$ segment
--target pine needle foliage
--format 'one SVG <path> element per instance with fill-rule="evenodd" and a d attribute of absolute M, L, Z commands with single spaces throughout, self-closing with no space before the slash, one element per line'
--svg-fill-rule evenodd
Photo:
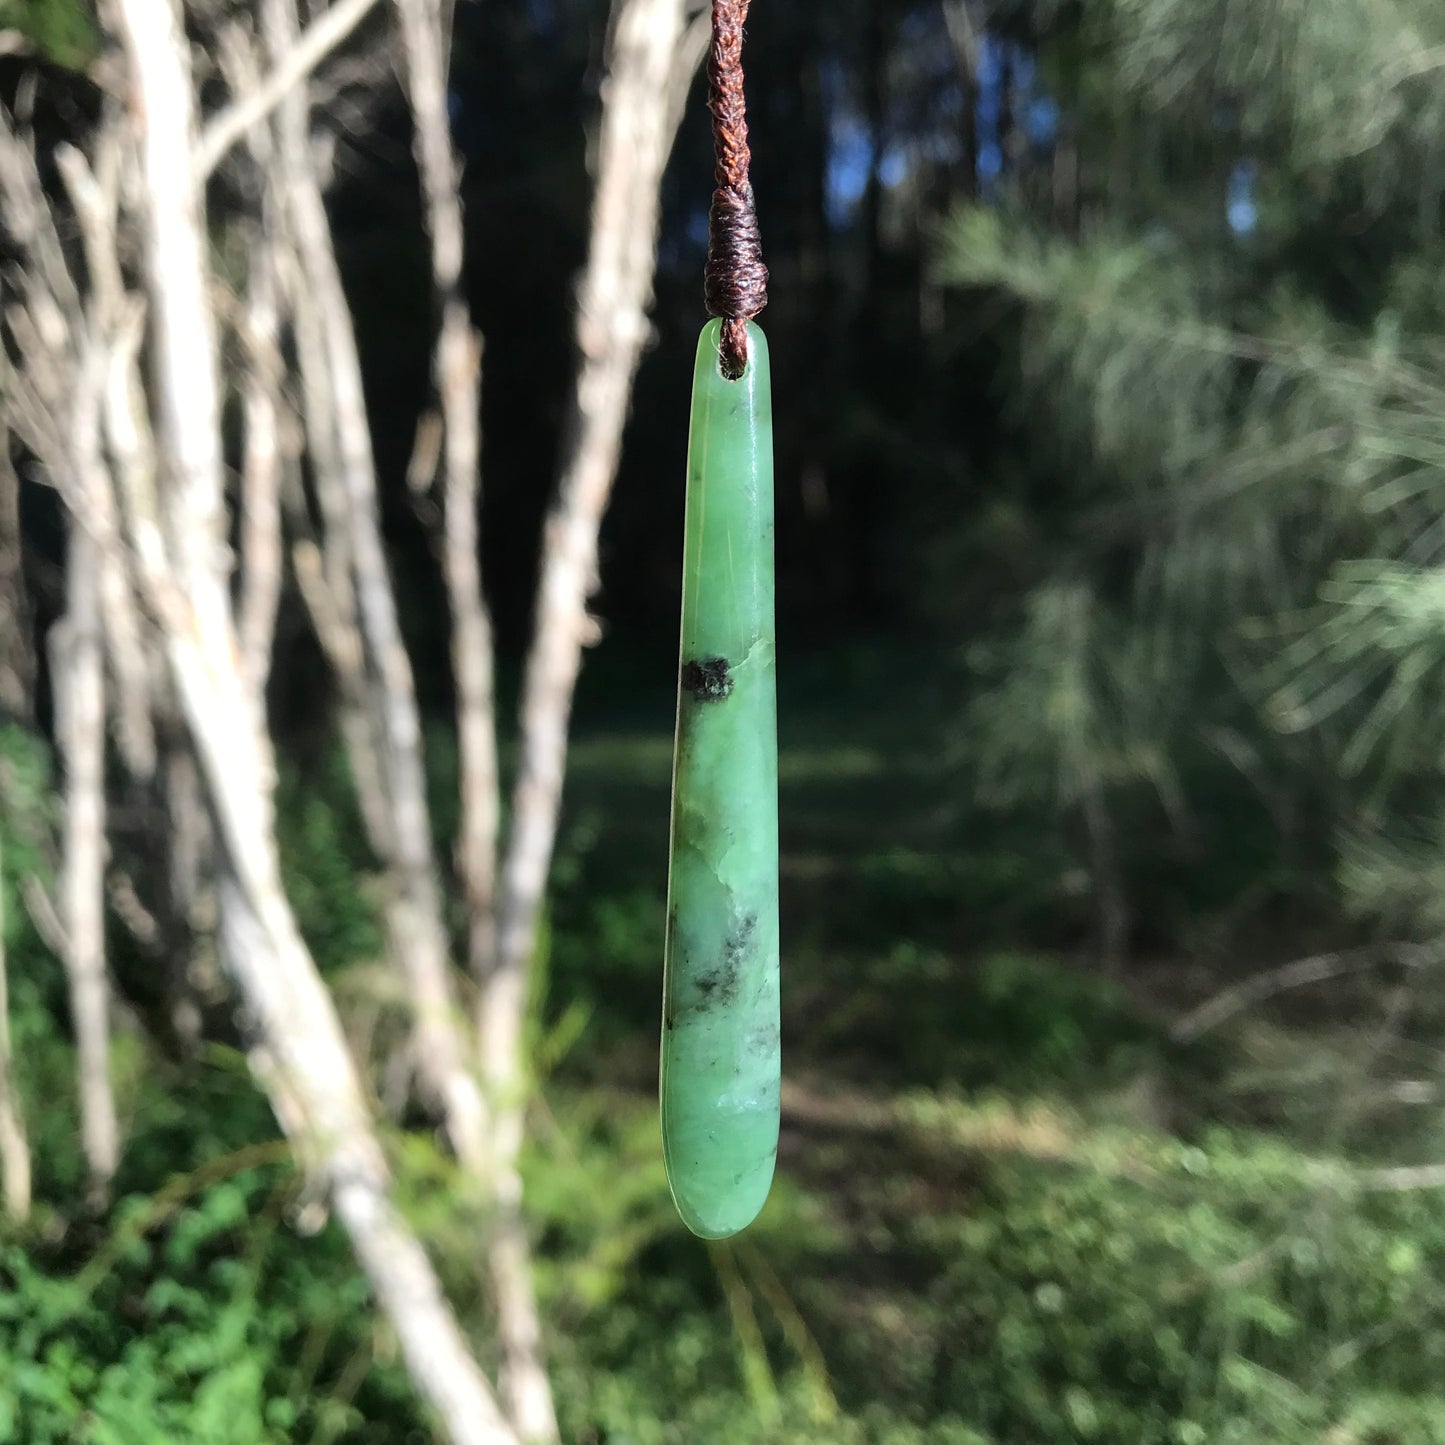
<path fill-rule="evenodd" d="M 997 201 L 958 214 L 942 240 L 940 274 L 990 308 L 1005 348 L 1004 385 L 1020 446 L 1053 494 L 1030 592 L 998 635 L 978 649 L 984 694 L 971 710 L 968 738 L 988 793 L 1018 795 L 1020 778 L 1067 808 L 1084 780 L 1151 782 L 1177 791 L 1173 814 L 1184 817 L 1234 772 L 1256 785 L 1294 770 L 1338 841 L 1399 827 L 1441 795 L 1441 706 L 1445 699 L 1445 317 L 1441 297 L 1445 103 L 1445 11 L 1422 0 L 1347 0 L 1327 5 L 1218 0 L 1109 0 L 1044 40 L 1041 66 L 1071 100 L 1083 180 L 1076 224 L 1063 226 L 1026 171 L 1051 165 L 1047 153 L 1024 159 Z M 1224 183 L 1240 171 L 1251 178 L 1249 216 L 1233 223 Z M 1357 863 L 1343 873 L 1363 901 Z"/>

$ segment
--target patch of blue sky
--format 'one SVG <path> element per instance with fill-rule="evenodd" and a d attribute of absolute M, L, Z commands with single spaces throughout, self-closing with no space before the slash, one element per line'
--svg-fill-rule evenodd
<path fill-rule="evenodd" d="M 868 129 L 857 117 L 846 112 L 836 112 L 831 123 L 831 144 L 828 158 L 826 196 L 828 218 L 831 225 L 840 227 L 846 224 L 866 189 L 873 165 L 874 147 Z"/>
<path fill-rule="evenodd" d="M 1050 96 L 1038 96 L 1031 100 L 1024 112 L 1024 127 L 1031 144 L 1045 149 L 1053 144 L 1057 136 L 1060 117 L 1060 109 L 1056 101 Z"/>
<path fill-rule="evenodd" d="M 1235 165 L 1229 178 L 1226 197 L 1226 215 L 1231 231 L 1237 236 L 1251 235 L 1259 223 L 1259 213 L 1256 199 L 1257 167 L 1253 161 L 1245 159 Z"/>
<path fill-rule="evenodd" d="M 989 33 L 979 36 L 977 82 L 981 91 L 997 90 L 1003 78 L 1006 59 L 1006 43 Z"/>
<path fill-rule="evenodd" d="M 910 169 L 910 162 L 907 150 L 901 147 L 891 147 L 885 149 L 878 166 L 878 176 L 882 185 L 889 188 L 896 186 L 906 178 Z"/>

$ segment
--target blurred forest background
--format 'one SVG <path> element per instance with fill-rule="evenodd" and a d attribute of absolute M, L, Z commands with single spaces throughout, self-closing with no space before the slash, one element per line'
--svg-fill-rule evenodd
<path fill-rule="evenodd" d="M 0 1437 L 20 1445 L 561 1440 L 606 1445 L 1439 1444 L 1445 1431 L 1445 18 L 1438 0 L 756 0 L 745 49 L 777 414 L 785 1085 L 778 1181 L 760 1224 L 732 1244 L 702 1245 L 677 1222 L 663 1178 L 655 1099 L 686 420 L 713 163 L 699 65 L 707 14 L 691 0 L 186 0 L 183 18 L 163 0 L 0 2 L 0 959 Z"/>

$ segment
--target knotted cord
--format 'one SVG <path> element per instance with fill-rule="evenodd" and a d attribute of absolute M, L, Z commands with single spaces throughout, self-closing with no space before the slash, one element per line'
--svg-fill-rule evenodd
<path fill-rule="evenodd" d="M 751 0 L 712 0 L 712 42 L 708 65 L 709 95 L 716 154 L 716 187 L 710 208 L 708 257 L 705 275 L 705 294 L 708 313 L 722 319 L 721 356 L 723 374 L 734 380 L 744 373 L 748 356 L 747 322 L 766 307 L 768 272 L 762 257 L 762 244 L 749 172 L 750 162 L 742 61 L 743 29 Z"/>

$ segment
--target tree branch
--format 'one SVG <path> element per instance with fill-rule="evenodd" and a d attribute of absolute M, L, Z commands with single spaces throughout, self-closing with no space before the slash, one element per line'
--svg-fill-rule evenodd
<path fill-rule="evenodd" d="M 303 31 L 256 90 L 238 98 L 206 124 L 196 148 L 195 173 L 197 184 L 203 184 L 228 152 L 250 129 L 266 120 L 288 95 L 310 75 L 351 33 L 380 0 L 339 0 Z"/>
<path fill-rule="evenodd" d="M 1174 1024 L 1169 1036 L 1175 1043 L 1190 1043 L 1246 1008 L 1280 993 L 1322 982 L 1375 966 L 1399 949 L 1400 945 L 1381 945 L 1362 949 L 1311 956 L 1264 972 L 1224 990 L 1190 1012 Z"/>
<path fill-rule="evenodd" d="M 61 891 L 65 949 L 63 954 L 76 1047 L 83 1150 L 89 1175 L 89 1194 L 93 1204 L 103 1207 L 119 1158 L 119 1135 L 109 1069 L 109 996 L 104 933 L 105 799 L 104 788 L 105 701 L 97 550 L 86 530 L 71 517 L 67 563 L 67 612 L 51 633 L 51 667 L 57 699 L 57 736 L 64 769 L 64 840 Z M 99 449 L 99 377 L 80 388 L 77 410 L 86 414 L 76 419 L 77 447 Z"/>
<path fill-rule="evenodd" d="M 340 678 L 356 715 L 346 733 L 354 752 L 369 751 L 385 790 L 385 819 L 368 840 L 387 868 L 386 920 L 392 959 L 408 982 L 419 1076 L 458 1156 L 480 1174 L 485 1153 L 486 1107 L 453 996 L 450 949 L 429 822 L 420 713 L 380 528 L 377 477 L 357 344 L 308 135 L 308 98 L 301 91 L 287 96 L 277 127 L 278 167 L 287 223 L 297 251 L 298 351 L 314 391 L 306 422 L 315 442 L 313 477 L 325 523 L 323 550 L 341 554 L 326 574 L 332 598 L 358 630 L 364 649 L 365 675 Z M 261 8 L 265 43 L 273 64 L 281 64 L 297 43 L 294 0 L 265 0 Z M 313 318 L 315 337 L 302 341 L 301 311 Z"/>
<path fill-rule="evenodd" d="M 13 1085 L 12 1056 L 9 1026 L 8 980 L 5 951 L 5 889 L 3 863 L 0 863 L 0 1169 L 3 1173 L 3 1195 L 6 1215 L 13 1223 L 21 1223 L 28 1217 L 31 1201 L 31 1158 L 19 1100 Z M 0 847 L 3 847 L 4 830 L 0 828 Z"/>
<path fill-rule="evenodd" d="M 157 342 L 155 365 L 170 473 L 161 561 L 174 576 L 184 615 L 165 632 L 166 653 L 207 787 L 220 839 L 223 952 L 256 1026 L 277 1116 L 305 1138 L 338 1217 L 394 1329 L 411 1376 L 455 1445 L 517 1445 L 418 1239 L 395 1206 L 387 1163 L 332 999 L 302 938 L 284 888 L 274 829 L 274 755 L 240 662 L 225 565 L 217 369 L 193 144 L 195 106 L 186 44 L 171 5 L 149 0 L 118 0 L 117 7 L 143 130 L 140 166 L 147 226 L 147 261 Z"/>
<path fill-rule="evenodd" d="M 453 675 L 456 682 L 461 811 L 456 860 L 467 905 L 469 958 L 475 976 L 482 979 L 495 960 L 495 887 L 500 798 L 495 719 L 493 636 L 479 566 L 480 417 L 482 340 L 474 325 L 463 289 L 464 224 L 459 184 L 460 167 L 451 140 L 446 94 L 446 34 L 438 0 L 395 0 L 406 63 L 407 91 L 413 119 L 413 148 L 422 190 L 440 321 L 434 345 L 433 374 L 442 419 L 441 462 L 445 502 L 442 560 L 452 622 Z M 486 1249 L 502 1349 L 500 1388 L 508 1415 L 519 1435 L 540 1445 L 560 1439 L 555 1408 L 543 1358 L 542 1331 L 533 1282 L 530 1248 L 521 1208 L 522 1184 L 512 1155 L 503 1147 L 486 1160 L 486 1178 L 495 1208 Z"/>
<path fill-rule="evenodd" d="M 484 1068 L 502 1093 L 517 1096 L 526 977 L 553 853 L 564 775 L 570 709 L 584 649 L 598 634 L 586 607 L 596 584 L 598 534 L 616 472 L 632 384 L 646 336 L 654 272 L 660 178 L 675 137 L 679 65 L 696 64 L 695 35 L 689 35 L 684 0 L 615 0 L 598 149 L 597 178 L 588 261 L 580 287 L 577 327 L 578 362 L 557 499 L 545 526 L 534 630 L 525 673 L 521 711 L 521 757 L 512 796 L 511 829 L 502 872 L 496 966 L 483 985 L 480 1027 Z"/>

